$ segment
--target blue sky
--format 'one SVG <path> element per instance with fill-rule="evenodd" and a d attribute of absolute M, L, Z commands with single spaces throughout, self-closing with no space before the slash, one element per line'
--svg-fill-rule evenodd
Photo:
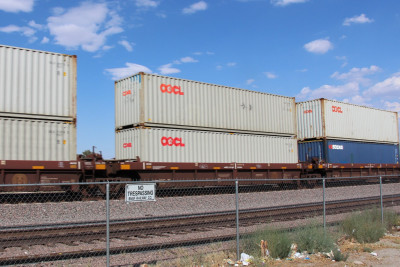
<path fill-rule="evenodd" d="M 78 153 L 95 145 L 107 159 L 114 157 L 114 80 L 142 71 L 276 94 L 296 97 L 297 102 L 321 97 L 390 110 L 400 111 L 400 1 L 396 0 L 182 0 L 127 0 L 123 1 L 103 0 L 82 1 L 40 0 L 0 0 L 0 44 L 78 55 Z"/>

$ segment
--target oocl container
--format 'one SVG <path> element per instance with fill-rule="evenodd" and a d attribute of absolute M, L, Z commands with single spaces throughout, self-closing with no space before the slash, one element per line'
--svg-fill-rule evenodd
<path fill-rule="evenodd" d="M 309 101 L 296 103 L 297 117 L 297 128 L 298 126 L 297 136 L 299 140 L 320 138 L 346 140 L 353 140 L 368 141 L 384 143 L 399 143 L 398 117 L 397 112 L 387 111 L 364 106 L 323 99 L 318 99 Z"/>
<path fill-rule="evenodd" d="M 52 117 L 51 119 L 60 119 L 73 120 L 76 116 L 76 83 L 77 67 L 76 56 L 28 49 L 8 46 L 0 45 L 0 115 L 9 116 L 11 112 L 16 116 L 29 118 Z"/>
<path fill-rule="evenodd" d="M 0 160 L 32 160 L 55 161 L 63 161 L 76 160 L 76 129 L 75 124 L 67 122 L 60 121 L 40 120 L 9 118 L 0 117 Z"/>
<path fill-rule="evenodd" d="M 140 73 L 130 77 L 116 81 L 115 86 L 116 128 L 120 129 L 125 127 L 141 125 L 161 127 L 203 129 L 214 129 L 231 131 L 256 132 L 270 133 L 289 136 L 294 136 L 296 132 L 295 101 L 293 97 L 287 97 L 217 85 L 150 74 Z"/>
<path fill-rule="evenodd" d="M 319 141 L 300 142 L 298 143 L 299 159 L 302 162 L 310 162 L 314 159 L 323 161 L 329 163 L 340 163 L 344 164 L 357 163 L 368 163 L 397 164 L 399 160 L 399 146 L 395 144 L 372 143 L 341 140 L 317 140 Z"/>
<path fill-rule="evenodd" d="M 135 159 L 139 156 L 142 161 L 161 162 L 193 162 L 226 163 L 234 162 L 243 163 L 298 163 L 297 144 L 296 138 L 277 136 L 257 135 L 237 133 L 233 134 L 225 132 L 202 131 L 161 128 L 147 128 L 139 127 L 121 130 L 116 132 L 116 159 Z"/>

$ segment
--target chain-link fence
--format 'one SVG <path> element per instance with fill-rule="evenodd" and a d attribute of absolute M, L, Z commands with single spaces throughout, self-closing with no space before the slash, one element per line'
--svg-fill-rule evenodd
<path fill-rule="evenodd" d="M 371 209 L 378 213 L 380 222 L 386 224 L 385 210 L 399 212 L 400 184 L 397 177 L 382 176 L 378 177 L 364 177 L 288 180 L 218 180 L 133 182 L 128 184 L 116 183 L 7 185 L 0 185 L 0 265 L 37 264 L 50 267 L 55 264 L 71 266 L 79 264 L 100 266 L 153 264 L 157 266 L 191 265 L 203 262 L 208 254 L 214 262 L 219 258 L 237 260 L 243 252 L 258 257 L 263 253 L 263 241 L 273 243 L 275 232 L 291 232 L 311 224 L 327 231 L 353 212 Z M 67 188 L 75 190 L 66 191 L 59 189 Z"/>

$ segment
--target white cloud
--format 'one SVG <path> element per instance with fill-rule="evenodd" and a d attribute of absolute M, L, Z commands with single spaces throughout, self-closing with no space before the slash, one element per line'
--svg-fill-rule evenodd
<path fill-rule="evenodd" d="M 19 12 L 30 12 L 33 10 L 34 0 L 0 0 L 0 10 L 2 10 L 6 12 L 18 13 Z"/>
<path fill-rule="evenodd" d="M 237 63 L 235 62 L 229 62 L 223 65 L 220 65 L 222 64 L 216 66 L 217 71 L 218 70 L 221 70 L 225 68 L 226 67 L 231 68 L 237 66 Z"/>
<path fill-rule="evenodd" d="M 246 82 L 247 85 L 250 85 L 254 83 L 256 81 L 253 79 L 248 79 Z"/>
<path fill-rule="evenodd" d="M 271 0 L 271 4 L 275 5 L 276 6 L 285 6 L 296 3 L 304 3 L 308 1 L 309 0 Z"/>
<path fill-rule="evenodd" d="M 191 57 L 187 56 L 188 57 L 184 57 L 180 59 L 180 62 L 183 63 L 195 63 L 199 61 Z"/>
<path fill-rule="evenodd" d="M 30 20 L 32 21 L 29 21 L 28 25 L 33 28 L 40 30 L 44 29 L 44 26 L 36 23 L 34 20 Z"/>
<path fill-rule="evenodd" d="M 398 116 L 400 116 L 400 103 L 398 102 L 391 102 L 385 101 L 384 104 L 385 109 L 392 111 L 398 112 L 399 113 Z"/>
<path fill-rule="evenodd" d="M 84 2 L 78 7 L 74 7 L 59 15 L 48 17 L 48 26 L 51 35 L 53 35 L 57 44 L 64 46 L 70 49 L 76 49 L 80 47 L 85 51 L 94 52 L 102 48 L 105 44 L 108 36 L 122 32 L 124 30 L 120 27 L 121 23 L 121 19 L 114 11 L 109 9 L 105 3 L 98 3 Z"/>
<path fill-rule="evenodd" d="M 351 82 L 343 85 L 334 86 L 332 85 L 324 85 L 314 90 L 312 90 L 308 87 L 304 87 L 301 91 L 296 97 L 300 99 L 309 99 L 324 98 L 333 99 L 356 96 L 359 92 L 359 84 L 355 82 Z"/>
<path fill-rule="evenodd" d="M 45 37 L 44 36 L 41 42 L 43 44 L 49 43 L 50 39 L 49 41 L 49 38 Z"/>
<path fill-rule="evenodd" d="M 333 45 L 329 40 L 323 39 L 319 39 L 310 42 L 304 45 L 304 48 L 309 52 L 319 54 L 324 54 L 330 50 L 333 49 Z"/>
<path fill-rule="evenodd" d="M 159 12 L 160 13 L 155 14 L 159 17 L 162 18 L 167 18 L 167 15 L 164 13 Z"/>
<path fill-rule="evenodd" d="M 299 94 L 295 97 L 302 100 L 303 100 L 307 98 L 312 91 L 309 87 L 303 87 Z"/>
<path fill-rule="evenodd" d="M 264 73 L 267 77 L 269 79 L 273 79 L 277 78 L 277 75 L 271 72 L 264 72 Z"/>
<path fill-rule="evenodd" d="M 362 15 L 352 17 L 350 18 L 346 18 L 343 23 L 344 26 L 350 26 L 352 24 L 359 24 L 370 23 L 374 21 L 374 20 L 367 17 L 366 16 L 365 14 L 360 14 Z"/>
<path fill-rule="evenodd" d="M 9 26 L 1 27 L 0 28 L 0 32 L 9 33 L 14 33 L 16 32 L 21 34 L 24 36 L 29 37 L 33 36 L 36 32 L 37 31 L 29 27 L 22 27 L 14 25 L 7 25 Z"/>
<path fill-rule="evenodd" d="M 346 103 L 351 103 L 359 105 L 369 106 L 370 104 L 367 103 L 367 99 L 368 101 L 369 99 L 362 97 L 364 96 L 358 95 L 356 95 L 350 98 L 351 99 L 347 98 L 343 99 L 342 101 Z"/>
<path fill-rule="evenodd" d="M 185 56 L 187 57 L 183 57 L 177 60 L 175 60 L 171 63 L 165 64 L 159 67 L 158 70 L 160 70 L 161 74 L 170 74 L 177 73 L 181 72 L 181 70 L 177 68 L 173 67 L 173 65 L 179 65 L 187 63 L 195 63 L 199 61 L 189 56 Z"/>
<path fill-rule="evenodd" d="M 308 70 L 309 69 L 306 68 L 297 70 L 295 71 L 299 72 L 307 72 Z"/>
<path fill-rule="evenodd" d="M 380 96 L 395 97 L 400 97 L 400 72 L 396 73 L 395 73 L 390 77 L 381 82 L 377 83 L 368 89 L 364 92 L 364 95 L 368 97 Z"/>
<path fill-rule="evenodd" d="M 65 9 L 61 7 L 54 7 L 53 9 L 52 7 L 52 12 L 54 16 L 58 16 L 65 12 Z"/>
<path fill-rule="evenodd" d="M 152 73 L 152 71 L 148 68 L 142 65 L 127 62 L 126 65 L 126 67 L 120 68 L 116 68 L 106 69 L 105 71 L 111 74 L 113 80 L 117 80 L 135 74 L 139 72 Z"/>
<path fill-rule="evenodd" d="M 134 50 L 133 49 L 132 44 L 125 40 L 121 40 L 123 41 L 119 41 L 118 44 L 122 45 L 126 50 L 130 52 Z"/>
<path fill-rule="evenodd" d="M 159 3 L 158 1 L 148 0 L 135 0 L 135 3 L 137 7 L 156 7 L 160 4 Z"/>
<path fill-rule="evenodd" d="M 183 57 L 180 59 L 172 61 L 174 62 L 169 64 L 172 64 L 170 65 L 174 64 L 178 65 L 186 63 L 195 63 L 199 61 L 191 57 L 187 56 L 188 57 Z"/>
<path fill-rule="evenodd" d="M 365 77 L 365 76 L 374 74 L 382 70 L 377 66 L 373 65 L 372 64 L 369 68 L 363 67 L 365 68 L 353 68 L 348 72 L 346 73 L 342 73 L 336 72 L 331 75 L 331 78 L 334 78 L 339 80 L 343 80 L 351 82 L 355 82 L 359 83 L 363 85 L 368 85 L 370 81 L 369 79 Z"/>
<path fill-rule="evenodd" d="M 159 70 L 161 74 L 165 75 L 177 73 L 181 72 L 181 70 L 172 67 L 172 63 L 168 63 L 170 64 L 166 64 L 159 67 L 158 70 Z"/>
<path fill-rule="evenodd" d="M 341 66 L 341 67 L 345 67 L 348 63 L 347 61 L 347 57 L 345 56 L 336 56 L 336 59 L 340 61 L 343 61 L 342 65 Z"/>
<path fill-rule="evenodd" d="M 191 14 L 195 13 L 199 11 L 203 11 L 207 9 L 208 6 L 206 2 L 204 1 L 200 1 L 193 4 L 188 7 L 184 8 L 182 11 L 183 14 Z"/>
<path fill-rule="evenodd" d="M 106 51 L 111 49 L 115 46 L 104 45 L 102 48 L 102 50 Z"/>

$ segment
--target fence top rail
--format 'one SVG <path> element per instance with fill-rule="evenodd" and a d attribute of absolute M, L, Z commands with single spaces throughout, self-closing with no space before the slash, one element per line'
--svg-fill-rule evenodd
<path fill-rule="evenodd" d="M 125 184 L 150 184 L 157 183 L 155 184 L 164 183 L 221 183 L 232 182 L 233 185 L 237 180 L 240 186 L 240 182 L 265 182 L 265 184 L 268 184 L 276 182 L 283 182 L 306 181 L 320 181 L 324 180 L 328 181 L 335 180 L 347 180 L 368 179 L 391 178 L 400 178 L 398 175 L 379 175 L 377 176 L 361 176 L 347 177 L 307 178 L 276 179 L 228 179 L 218 180 L 214 179 L 194 180 L 171 180 L 167 181 L 163 180 L 143 181 L 135 181 L 123 182 L 119 181 L 93 182 L 85 182 L 63 183 L 47 183 L 25 184 L 0 184 L 0 187 L 8 187 L 41 186 L 59 186 L 88 185 Z"/>

